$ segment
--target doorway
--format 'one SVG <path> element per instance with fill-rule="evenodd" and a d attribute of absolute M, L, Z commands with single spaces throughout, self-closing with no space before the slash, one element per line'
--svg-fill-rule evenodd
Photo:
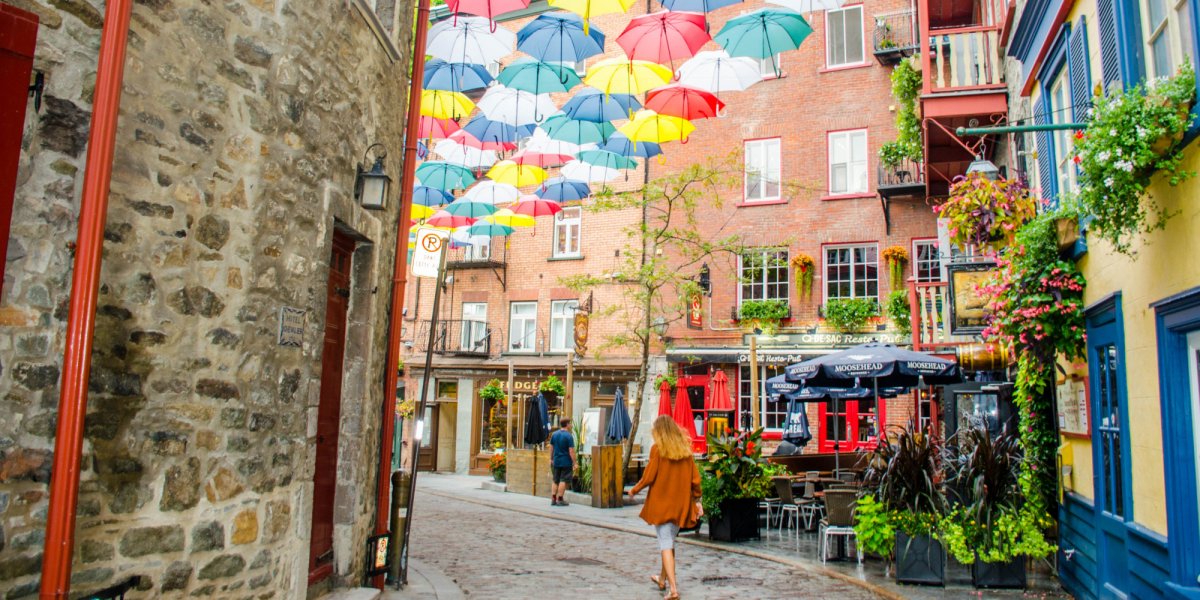
<path fill-rule="evenodd" d="M 418 471 L 435 471 L 437 465 L 438 447 L 437 441 L 439 426 L 439 403 L 426 403 L 422 419 L 425 423 L 420 442 L 417 465 Z"/>
<path fill-rule="evenodd" d="M 347 315 L 349 304 L 352 260 L 355 244 L 354 240 L 336 229 L 333 238 L 327 293 L 322 362 L 320 396 L 318 409 L 310 549 L 309 586 L 328 577 L 333 572 L 333 526 L 334 504 L 337 480 L 338 437 L 341 407 L 341 394 L 345 348 Z"/>

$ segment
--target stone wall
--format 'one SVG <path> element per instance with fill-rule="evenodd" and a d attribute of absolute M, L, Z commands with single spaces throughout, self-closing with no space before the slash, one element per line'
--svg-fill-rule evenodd
<path fill-rule="evenodd" d="M 72 590 L 88 592 L 141 574 L 144 584 L 131 597 L 303 598 L 307 585 L 315 426 L 320 387 L 327 282 L 332 235 L 336 227 L 360 240 L 354 257 L 342 395 L 334 551 L 335 584 L 361 583 L 365 539 L 373 527 L 387 321 L 398 209 L 395 192 L 387 212 L 363 211 L 352 198 L 356 164 L 373 141 L 388 147 L 387 172 L 399 181 L 412 13 L 386 14 L 383 28 L 360 0 L 234 0 L 218 3 L 189 0 L 140 0 L 134 5 L 110 199 L 86 428 Z M 47 74 L 42 111 L 27 115 L 0 314 L 0 594 L 15 599 L 36 594 L 44 534 L 73 251 L 103 7 L 99 0 L 4 0 L 41 18 L 35 68 Z M 302 348 L 277 345 L 278 314 L 283 306 L 306 310 Z"/>

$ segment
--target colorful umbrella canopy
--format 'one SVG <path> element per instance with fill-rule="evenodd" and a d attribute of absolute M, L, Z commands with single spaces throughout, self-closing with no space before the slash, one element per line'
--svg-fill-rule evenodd
<path fill-rule="evenodd" d="M 511 156 L 510 160 L 519 164 L 532 165 L 544 168 L 554 166 L 562 165 L 571 160 L 572 156 L 567 154 L 549 153 L 545 153 L 534 150 L 525 149 Z"/>
<path fill-rule="evenodd" d="M 533 130 L 530 137 L 525 144 L 524 149 L 530 151 L 535 151 L 543 153 L 558 154 L 566 154 L 572 156 L 582 150 L 592 148 L 592 144 L 581 145 L 554 139 L 549 136 L 546 131 L 538 127 Z"/>
<path fill-rule="evenodd" d="M 516 148 L 516 143 L 512 142 L 505 142 L 493 141 L 485 142 L 480 140 L 470 133 L 462 130 L 459 130 L 449 135 L 447 139 L 451 140 L 459 144 L 480 150 L 501 151 L 511 150 Z"/>
<path fill-rule="evenodd" d="M 493 21 L 499 15 L 528 7 L 531 0 L 446 0 L 446 4 L 452 13 L 463 13 L 481 16 Z"/>
<path fill-rule="evenodd" d="M 487 177 L 497 182 L 510 184 L 518 188 L 541 183 L 547 179 L 547 175 L 544 170 L 536 166 L 518 164 L 508 159 L 497 163 L 488 171 Z"/>
<path fill-rule="evenodd" d="M 518 189 L 511 185 L 488 180 L 483 180 L 466 191 L 462 198 L 475 202 L 486 202 L 494 205 L 501 204 L 506 204 L 517 200 L 521 195 Z"/>
<path fill-rule="evenodd" d="M 552 64 L 529 58 L 521 58 L 504 68 L 496 79 L 502 84 L 507 87 L 537 94 L 556 93 L 565 93 L 582 83 L 573 69 L 565 67 L 560 64 Z"/>
<path fill-rule="evenodd" d="M 610 136 L 608 140 L 600 149 L 616 153 L 628 157 L 634 157 L 649 158 L 661 154 L 662 152 L 659 144 L 650 142 L 641 142 L 635 143 L 619 131 Z"/>
<path fill-rule="evenodd" d="M 451 63 L 435 57 L 426 61 L 422 88 L 430 90 L 441 90 L 457 92 L 462 92 L 485 88 L 492 82 L 493 78 L 482 65 L 467 63 Z"/>
<path fill-rule="evenodd" d="M 427 220 L 425 224 L 437 227 L 448 228 L 454 228 L 472 225 L 477 219 L 459 215 L 454 215 L 444 210 L 440 210 Z"/>
<path fill-rule="evenodd" d="M 434 152 L 447 162 L 462 165 L 472 169 L 491 167 L 499 159 L 494 151 L 479 149 L 463 145 L 448 139 L 438 141 L 434 148 Z"/>
<path fill-rule="evenodd" d="M 660 395 L 657 416 L 669 416 L 673 414 L 670 395 L 671 386 L 665 379 L 660 385 Z"/>
<path fill-rule="evenodd" d="M 502 121 L 494 120 L 482 115 L 478 115 L 464 126 L 463 130 L 484 144 L 492 144 L 496 145 L 513 144 L 521 137 L 520 132 L 516 126 Z"/>
<path fill-rule="evenodd" d="M 631 159 L 610 151 L 597 149 L 595 150 L 588 150 L 578 153 L 577 158 L 581 161 L 592 165 L 601 166 L 612 169 L 632 169 L 637 167 L 637 162 Z"/>
<path fill-rule="evenodd" d="M 563 210 L 562 206 L 557 202 L 540 198 L 535 195 L 525 195 L 520 197 L 520 200 L 511 206 L 511 210 L 516 214 L 529 216 L 531 217 L 552 216 Z"/>
<path fill-rule="evenodd" d="M 768 3 L 778 5 L 798 13 L 810 13 L 818 11 L 822 11 L 835 10 L 841 8 L 843 4 L 842 0 L 767 0 Z"/>
<path fill-rule="evenodd" d="M 602 183 L 612 181 L 619 178 L 622 174 L 620 170 L 598 165 L 591 164 L 577 160 L 574 160 L 569 162 L 560 169 L 561 176 L 590 183 Z"/>
<path fill-rule="evenodd" d="M 452 195 L 443 190 L 431 187 L 418 185 L 414 187 L 413 196 L 413 201 L 414 205 L 429 206 L 437 206 L 450 203 L 454 199 Z"/>
<path fill-rule="evenodd" d="M 509 236 L 514 230 L 514 228 L 502 225 L 483 222 L 477 222 L 468 227 L 466 231 L 473 236 L 487 236 L 491 237 L 498 236 Z"/>
<path fill-rule="evenodd" d="M 584 80 L 586 84 L 609 94 L 621 93 L 626 94 L 641 94 L 651 89 L 665 85 L 673 76 L 671 70 L 659 64 L 642 60 L 632 60 L 620 58 L 610 58 L 598 62 L 589 68 Z"/>
<path fill-rule="evenodd" d="M 726 23 L 714 38 L 731 56 L 740 56 L 760 59 L 772 57 L 781 52 L 797 49 L 807 36 L 812 33 L 812 28 L 800 14 L 785 10 L 762 9 L 757 11 L 731 19 Z"/>
<path fill-rule="evenodd" d="M 451 240 L 463 246 L 476 246 L 490 243 L 490 236 L 474 235 L 470 234 L 468 225 L 454 230 L 450 235 Z"/>
<path fill-rule="evenodd" d="M 693 412 L 690 405 L 690 401 L 685 386 L 678 386 L 672 414 L 673 419 L 687 432 L 690 438 L 695 438 L 697 435 Z"/>
<path fill-rule="evenodd" d="M 537 196 L 545 200 L 550 200 L 558 202 L 563 202 L 579 200 L 587 197 L 592 193 L 586 182 L 559 177 L 546 180 L 535 192 Z"/>
<path fill-rule="evenodd" d="M 503 122 L 515 126 L 538 123 L 558 111 L 549 96 L 544 94 L 540 95 L 496 84 L 488 90 L 478 102 L 478 107 L 489 119 Z"/>
<path fill-rule="evenodd" d="M 626 13 L 637 0 L 548 0 L 549 5 L 553 7 L 563 9 L 579 15 L 584 19 L 584 31 L 588 31 L 588 22 L 592 17 L 607 14 Z"/>
<path fill-rule="evenodd" d="M 680 66 L 678 83 L 716 93 L 724 91 L 742 91 L 762 80 L 760 65 L 757 61 L 744 57 L 730 57 L 725 50 L 700 52 Z"/>
<path fill-rule="evenodd" d="M 603 143 L 607 137 L 617 129 L 609 122 L 597 122 L 571 119 L 562 113 L 547 118 L 540 126 L 547 133 L 550 138 L 579 145 L 591 143 Z"/>
<path fill-rule="evenodd" d="M 484 65 L 497 62 L 512 52 L 516 39 L 513 33 L 503 28 L 492 29 L 492 22 L 483 17 L 457 17 L 434 24 L 428 31 L 426 54 L 450 62 L 468 63 Z"/>
<path fill-rule="evenodd" d="M 645 107 L 660 114 L 678 117 L 687 120 L 699 119 L 716 117 L 726 105 L 710 92 L 700 89 L 677 84 L 673 84 L 650 91 L 647 95 Z"/>
<path fill-rule="evenodd" d="M 483 222 L 515 228 L 532 226 L 536 224 L 535 219 L 531 216 L 516 213 L 506 207 L 497 211 L 492 215 L 482 218 Z"/>
<path fill-rule="evenodd" d="M 723 7 L 742 2 L 742 0 L 661 0 L 662 5 L 667 9 L 673 11 L 684 11 L 708 13 Z"/>
<path fill-rule="evenodd" d="M 460 126 L 452 120 L 446 119 L 437 119 L 423 115 L 420 119 L 418 127 L 418 137 L 429 139 L 445 138 L 449 136 L 453 133 L 460 130 Z"/>
<path fill-rule="evenodd" d="M 484 202 L 476 202 L 460 198 L 445 206 L 443 210 L 452 215 L 479 219 L 494 214 L 497 210 L 493 204 Z"/>
<path fill-rule="evenodd" d="M 470 114 L 474 108 L 474 103 L 462 93 L 438 90 L 422 90 L 420 110 L 421 115 L 433 117 L 439 119 L 460 119 Z"/>
<path fill-rule="evenodd" d="M 562 108 L 562 112 L 571 119 L 598 122 L 628 119 L 633 112 L 641 108 L 641 105 L 634 96 L 626 94 L 608 94 L 593 88 L 584 88 L 567 101 Z"/>
<path fill-rule="evenodd" d="M 543 13 L 519 30 L 517 34 L 517 50 L 525 53 L 540 61 L 577 63 L 589 57 L 604 53 L 605 35 L 597 29 L 585 28 L 585 23 L 579 16 L 565 12 Z"/>
<path fill-rule="evenodd" d="M 463 189 L 475 181 L 475 177 L 469 169 L 460 165 L 439 161 L 429 161 L 418 165 L 415 170 L 417 178 L 426 186 L 442 190 Z"/>
<path fill-rule="evenodd" d="M 706 409 L 712 411 L 723 411 L 732 412 L 734 408 L 730 398 L 727 385 L 728 379 L 723 370 L 717 369 L 712 378 L 712 382 L 713 386 L 711 395 L 708 403 Z"/>
<path fill-rule="evenodd" d="M 633 18 L 616 40 L 629 58 L 674 66 L 674 60 L 685 60 L 695 54 L 711 38 L 708 33 L 705 15 L 697 12 L 661 11 Z"/>
<path fill-rule="evenodd" d="M 684 140 L 695 128 L 689 121 L 673 116 L 659 114 L 651 110 L 640 110 L 633 119 L 618 129 L 634 142 L 647 142 L 662 143 L 675 140 Z"/>
<path fill-rule="evenodd" d="M 418 204 L 414 204 L 411 208 L 410 215 L 412 219 L 426 219 L 435 214 L 436 210 L 431 207 Z"/>

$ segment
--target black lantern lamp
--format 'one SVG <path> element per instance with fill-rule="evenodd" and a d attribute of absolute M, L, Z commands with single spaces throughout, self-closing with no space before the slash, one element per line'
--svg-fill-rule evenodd
<path fill-rule="evenodd" d="M 387 151 L 382 144 L 376 143 L 368 147 L 364 155 L 364 161 L 373 148 L 379 147 L 380 151 L 376 153 L 375 162 L 369 171 L 364 170 L 364 162 L 357 163 L 355 188 L 355 198 L 363 208 L 375 210 L 382 210 L 386 209 L 391 179 L 384 171 L 383 162 L 387 155 Z"/>
<path fill-rule="evenodd" d="M 1000 170 L 991 161 L 984 159 L 982 155 L 977 155 L 974 161 L 968 167 L 967 174 L 978 173 L 987 179 L 993 181 L 998 180 L 1000 176 Z"/>
<path fill-rule="evenodd" d="M 698 285 L 705 295 L 711 294 L 711 275 L 709 267 L 705 262 L 700 269 L 699 276 Z"/>

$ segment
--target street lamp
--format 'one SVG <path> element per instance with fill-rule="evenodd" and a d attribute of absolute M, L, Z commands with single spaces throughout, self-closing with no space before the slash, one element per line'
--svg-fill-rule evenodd
<path fill-rule="evenodd" d="M 364 163 L 360 162 L 356 166 L 355 197 L 363 208 L 374 210 L 382 210 L 386 208 L 387 198 L 391 181 L 390 177 L 384 173 L 383 162 L 387 155 L 386 150 L 382 144 L 374 143 L 364 153 L 364 160 L 373 148 L 379 147 L 382 151 L 377 153 L 374 164 L 369 171 L 364 170 Z"/>
<path fill-rule="evenodd" d="M 994 181 L 999 179 L 1000 173 L 999 169 L 991 161 L 984 159 L 982 155 L 977 155 L 975 159 L 969 166 L 967 170 L 967 174 L 979 173 L 988 180 Z"/>
<path fill-rule="evenodd" d="M 705 295 L 711 294 L 711 275 L 709 267 L 705 262 L 701 268 L 699 274 L 698 285 Z"/>
<path fill-rule="evenodd" d="M 667 329 L 667 322 L 665 318 L 661 316 L 653 318 L 651 329 L 657 334 L 660 339 L 665 337 Z"/>

